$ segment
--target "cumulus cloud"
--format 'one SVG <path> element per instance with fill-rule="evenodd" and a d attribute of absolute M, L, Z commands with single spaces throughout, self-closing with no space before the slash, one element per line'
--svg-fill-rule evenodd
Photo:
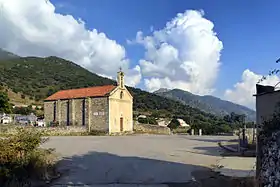
<path fill-rule="evenodd" d="M 116 41 L 109 39 L 104 33 L 99 32 L 95 29 L 89 30 L 85 27 L 85 23 L 80 19 L 76 19 L 70 15 L 63 15 L 55 12 L 55 6 L 50 2 L 46 0 L 0 0 L 0 7 L 1 11 L 0 22 L 0 28 L 1 32 L 0 39 L 0 47 L 7 50 L 22 56 L 58 56 L 70 60 L 95 73 L 108 77 L 115 77 L 117 69 L 121 66 L 129 77 L 126 78 L 130 80 L 129 84 L 134 86 L 138 84 L 140 80 L 140 66 L 131 69 L 129 66 L 129 61 L 126 57 L 126 52 L 123 46 L 119 45 Z"/>
<path fill-rule="evenodd" d="M 225 99 L 229 100 L 236 103 L 246 106 L 250 108 L 255 109 L 255 99 L 252 95 L 256 93 L 256 84 L 262 77 L 262 75 L 254 73 L 248 69 L 247 69 L 243 72 L 242 76 L 241 81 L 236 83 L 232 89 L 227 89 L 224 94 Z M 260 84 L 266 85 L 270 85 L 275 86 L 280 80 L 279 76 L 274 75 L 273 76 L 269 76 L 266 80 L 262 81 Z"/>
<path fill-rule="evenodd" d="M 169 88 L 178 88 L 190 91 L 197 94 L 210 94 L 214 91 L 213 87 L 219 70 L 221 51 L 223 47 L 222 43 L 218 38 L 216 34 L 213 30 L 215 24 L 203 17 L 204 13 L 202 11 L 188 10 L 183 13 L 177 14 L 177 16 L 166 24 L 164 29 L 153 31 L 152 36 L 143 36 L 144 34 L 140 31 L 137 33 L 135 41 L 129 41 L 130 44 L 134 42 L 143 45 L 146 50 L 145 57 L 139 61 L 144 79 L 146 87 L 149 91 L 153 91 L 162 87 Z"/>

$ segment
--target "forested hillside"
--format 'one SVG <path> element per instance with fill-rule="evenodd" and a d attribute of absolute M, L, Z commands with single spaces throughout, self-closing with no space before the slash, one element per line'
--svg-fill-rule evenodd
<path fill-rule="evenodd" d="M 229 115 L 233 112 L 237 114 L 243 114 L 246 116 L 246 120 L 249 121 L 255 121 L 256 113 L 252 110 L 244 106 L 240 105 L 227 101 L 218 98 L 210 95 L 202 96 L 196 95 L 186 91 L 178 89 L 169 90 L 165 89 L 161 89 L 155 92 L 158 95 L 178 101 L 182 102 L 182 103 L 199 109 L 205 112 L 207 112 L 211 113 L 215 115 L 222 116 Z"/>

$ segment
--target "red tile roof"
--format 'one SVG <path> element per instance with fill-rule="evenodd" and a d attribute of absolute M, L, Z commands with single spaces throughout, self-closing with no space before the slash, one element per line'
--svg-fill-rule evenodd
<path fill-rule="evenodd" d="M 107 96 L 105 95 L 109 93 L 117 86 L 111 85 L 107 85 L 105 86 L 100 86 L 85 88 L 76 89 L 64 90 L 59 91 L 45 99 L 45 101 L 64 99 L 82 98 L 87 97 L 98 97 Z"/>

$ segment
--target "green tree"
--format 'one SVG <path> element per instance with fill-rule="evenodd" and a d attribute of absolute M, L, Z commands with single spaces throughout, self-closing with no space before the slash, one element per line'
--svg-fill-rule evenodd
<path fill-rule="evenodd" d="M 24 115 L 28 115 L 32 113 L 36 114 L 36 110 L 33 110 L 31 106 L 27 106 L 29 107 L 16 107 L 13 109 L 13 113 L 18 114 Z"/>
<path fill-rule="evenodd" d="M 0 113 L 11 113 L 11 105 L 10 105 L 8 96 L 6 92 L 1 91 L 0 94 Z"/>
<path fill-rule="evenodd" d="M 180 127 L 180 125 L 179 121 L 175 118 L 173 118 L 170 123 L 169 123 L 167 127 L 171 129 L 171 130 L 176 129 L 179 127 Z"/>
<path fill-rule="evenodd" d="M 151 117 L 146 117 L 148 118 L 138 118 L 138 122 L 144 124 L 148 124 L 157 125 L 158 124 L 155 118 Z"/>

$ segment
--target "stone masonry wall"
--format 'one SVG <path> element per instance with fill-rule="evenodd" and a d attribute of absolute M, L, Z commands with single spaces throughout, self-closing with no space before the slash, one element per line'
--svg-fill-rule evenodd
<path fill-rule="evenodd" d="M 133 127 L 135 132 L 138 133 L 156 134 L 171 134 L 171 132 L 170 128 L 156 125 L 142 124 L 140 124 L 136 122 Z"/>
<path fill-rule="evenodd" d="M 68 100 L 61 100 L 60 103 L 60 108 L 61 106 L 60 111 L 61 109 L 60 116 L 61 114 L 60 121 L 60 125 L 62 126 L 66 126 L 67 124 L 67 112 L 68 112 L 67 110 Z"/>
<path fill-rule="evenodd" d="M 83 99 L 74 99 L 74 105 L 72 109 L 74 110 L 72 114 L 75 116 L 74 119 L 74 121 L 70 122 L 73 124 L 79 126 L 83 126 L 82 122 L 83 108 Z M 73 120 L 73 117 L 72 118 Z"/>
<path fill-rule="evenodd" d="M 260 162 L 259 173 L 258 178 L 259 178 L 258 182 L 259 182 L 258 186 L 261 187 L 265 187 L 280 186 L 280 131 L 272 132 L 272 136 L 268 137 L 260 137 L 259 146 L 261 147 L 259 155 Z"/>
<path fill-rule="evenodd" d="M 60 126 L 61 124 L 60 125 L 61 119 L 61 104 L 60 100 L 56 101 L 55 100 L 56 106 L 56 117 L 55 122 L 56 120 L 59 124 Z"/>
<path fill-rule="evenodd" d="M 30 126 L 27 126 L 23 128 L 29 128 L 35 130 L 33 131 L 38 131 L 43 133 L 44 136 L 62 136 L 83 135 L 87 135 L 88 130 L 87 129 L 86 127 L 78 126 L 72 126 L 54 127 L 42 127 L 38 128 Z M 3 134 L 12 135 L 18 132 L 17 131 L 15 127 L 16 126 L 2 126 L 4 127 L 0 127 L 0 133 Z"/>
<path fill-rule="evenodd" d="M 77 124 L 76 120 L 76 116 L 75 113 L 76 115 L 75 105 L 76 101 L 75 103 L 75 99 L 71 99 L 70 101 L 69 99 L 69 114 L 70 122 L 70 126 L 76 126 Z"/>
<path fill-rule="evenodd" d="M 54 101 L 47 101 L 49 102 L 44 102 L 44 117 L 46 124 L 48 124 L 53 121 L 53 119 L 54 113 L 53 115 L 54 109 Z"/>
<path fill-rule="evenodd" d="M 53 121 L 54 103 L 56 103 L 56 121 L 59 122 L 59 126 L 67 126 L 68 101 L 69 103 L 69 126 L 83 126 L 83 103 L 85 99 L 84 107 L 85 107 L 84 125 L 89 131 L 89 126 L 91 130 L 102 131 L 109 131 L 109 106 L 107 97 L 101 97 L 99 98 L 88 98 L 82 99 L 62 100 L 46 102 L 45 101 L 44 106 L 45 112 L 44 110 L 45 120 L 47 124 Z"/>
<path fill-rule="evenodd" d="M 109 109 L 108 97 L 101 97 L 99 98 L 91 98 L 90 104 L 91 108 L 90 119 L 91 126 L 91 130 L 102 131 L 108 131 L 109 129 L 109 123 L 108 119 L 109 113 L 108 115 Z"/>
<path fill-rule="evenodd" d="M 280 186 L 280 125 L 279 127 L 280 121 L 280 103 L 276 103 L 274 113 L 270 118 L 266 118 L 262 123 L 258 125 L 257 140 L 257 165 L 256 174 L 259 187 L 265 187 Z"/>

